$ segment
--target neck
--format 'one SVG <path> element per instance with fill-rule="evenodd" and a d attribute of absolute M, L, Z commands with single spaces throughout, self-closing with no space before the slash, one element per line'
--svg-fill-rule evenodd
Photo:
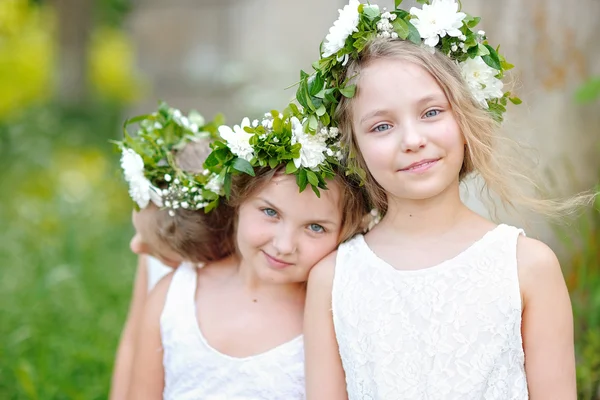
<path fill-rule="evenodd" d="M 426 236 L 444 234 L 456 226 L 458 222 L 466 216 L 471 215 L 472 211 L 468 209 L 460 199 L 459 182 L 457 181 L 441 193 L 431 198 L 415 200 L 388 196 L 388 211 L 380 224 L 382 229 L 388 229 L 398 234 L 406 234 L 412 236 Z"/>

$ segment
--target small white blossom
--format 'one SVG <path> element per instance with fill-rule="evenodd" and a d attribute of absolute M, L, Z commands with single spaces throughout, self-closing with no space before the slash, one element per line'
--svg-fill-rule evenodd
<path fill-rule="evenodd" d="M 252 122 L 252 127 L 254 128 L 258 127 L 259 123 L 258 119 L 254 119 Z"/>
<path fill-rule="evenodd" d="M 398 38 L 399 37 L 397 33 L 396 32 L 392 32 L 391 34 L 391 38 L 394 39 Z"/>
<path fill-rule="evenodd" d="M 181 204 L 181 207 L 185 209 L 188 209 L 189 208 L 189 204 L 185 201 L 184 200 Z"/>
<path fill-rule="evenodd" d="M 478 33 L 478 35 L 483 36 L 485 36 L 485 31 L 481 30 L 479 30 Z"/>
<path fill-rule="evenodd" d="M 462 33 L 459 37 L 458 35 L 459 40 L 464 41 L 465 41 L 467 37 L 463 34 Z"/>
<path fill-rule="evenodd" d="M 410 8 L 410 14 L 416 17 L 410 20 L 419 32 L 426 45 L 433 47 L 437 45 L 440 37 L 449 36 L 454 37 L 458 37 L 462 35 L 460 29 L 467 14 L 458 11 L 459 6 L 455 0 L 433 0 L 430 5 L 424 4 L 422 10 L 415 7 Z"/>
<path fill-rule="evenodd" d="M 165 174 L 164 176 L 164 180 L 167 182 L 170 182 L 172 178 L 171 177 L 169 174 Z"/>
<path fill-rule="evenodd" d="M 480 56 L 473 58 L 469 58 L 464 62 L 460 64 L 463 75 L 474 97 L 484 108 L 488 108 L 487 100 L 503 97 L 503 85 L 502 81 L 495 77 L 499 71 L 491 67 L 484 62 Z"/>
<path fill-rule="evenodd" d="M 244 130 L 245 127 L 250 127 L 250 121 L 246 116 L 242 121 L 241 125 L 235 125 L 233 129 L 225 125 L 220 126 L 218 129 L 221 136 L 226 142 L 232 153 L 239 157 L 249 161 L 254 157 L 254 152 L 252 147 L 249 142 L 252 135 Z"/>
<path fill-rule="evenodd" d="M 458 46 L 456 44 L 452 44 L 451 49 L 454 53 L 455 52 L 458 50 Z"/>
<path fill-rule="evenodd" d="M 328 57 L 336 53 L 344 47 L 346 39 L 354 32 L 358 31 L 359 14 L 358 9 L 360 4 L 359 0 L 350 0 L 349 4 L 339 11 L 339 18 L 334 23 L 325 39 L 323 46 L 323 57 Z"/>

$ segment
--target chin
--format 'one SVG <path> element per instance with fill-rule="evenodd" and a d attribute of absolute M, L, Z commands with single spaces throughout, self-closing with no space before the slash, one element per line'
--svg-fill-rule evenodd
<path fill-rule="evenodd" d="M 438 196 L 446 192 L 453 185 L 450 183 L 431 180 L 430 182 L 410 183 L 401 185 L 404 189 L 399 194 L 398 198 L 412 200 L 427 200 Z"/>

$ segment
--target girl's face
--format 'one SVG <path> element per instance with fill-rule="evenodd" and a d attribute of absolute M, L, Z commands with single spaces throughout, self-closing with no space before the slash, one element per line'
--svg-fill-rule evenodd
<path fill-rule="evenodd" d="M 238 211 L 238 220 L 236 237 L 237 247 L 243 263 L 250 267 L 261 280 L 283 284 L 305 282 L 312 267 L 325 256 L 337 247 L 342 223 L 342 213 L 340 209 L 340 191 L 336 183 L 329 181 L 328 190 L 321 190 L 319 199 L 309 187 L 300 193 L 294 176 L 286 175 L 277 175 L 243 202 Z"/>
<path fill-rule="evenodd" d="M 391 197 L 399 199 L 422 200 L 437 196 L 458 182 L 459 173 L 463 163 L 465 142 L 446 96 L 433 77 L 421 67 L 409 62 L 393 59 L 380 59 L 374 61 L 361 71 L 358 93 L 352 104 L 353 128 L 357 144 L 364 158 L 367 167 L 375 179 Z"/>
<path fill-rule="evenodd" d="M 136 232 L 130 243 L 130 247 L 133 252 L 138 255 L 145 254 L 155 257 L 165 265 L 174 268 L 180 265 L 183 261 L 182 257 L 161 241 L 156 234 L 156 230 L 155 213 L 159 211 L 155 205 L 151 204 L 147 207 L 139 211 L 133 211 L 132 216 L 132 222 Z"/>

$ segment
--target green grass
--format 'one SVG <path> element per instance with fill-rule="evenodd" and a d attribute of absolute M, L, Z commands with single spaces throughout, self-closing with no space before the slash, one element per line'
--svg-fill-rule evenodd
<path fill-rule="evenodd" d="M 107 399 L 114 354 L 127 309 L 136 259 L 127 248 L 132 232 L 129 219 L 131 206 L 117 170 L 119 160 L 105 140 L 118 134 L 118 114 L 113 110 L 71 114 L 55 109 L 39 109 L 0 129 L 0 167 L 2 171 L 0 175 L 0 261 L 0 381 L 0 399 Z"/>

